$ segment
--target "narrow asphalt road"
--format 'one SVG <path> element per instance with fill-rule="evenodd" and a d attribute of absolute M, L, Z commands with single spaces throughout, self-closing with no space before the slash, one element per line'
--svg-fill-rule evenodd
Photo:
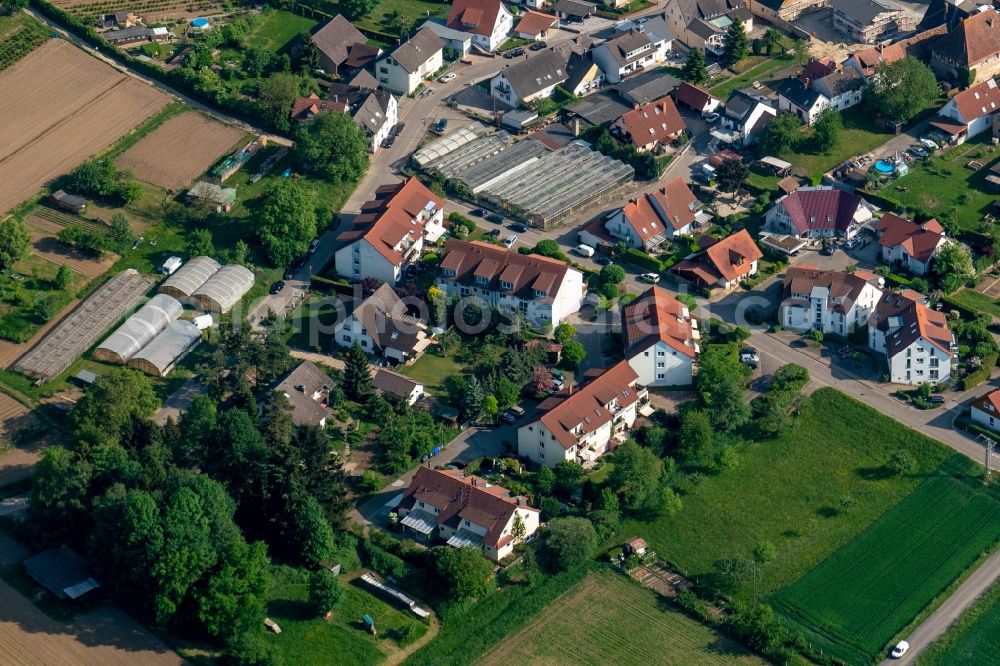
<path fill-rule="evenodd" d="M 953 594 L 936 610 L 906 639 L 910 645 L 909 651 L 901 659 L 885 659 L 881 666 L 897 665 L 902 666 L 916 662 L 920 654 L 947 630 L 951 624 L 961 616 L 1000 576 L 1000 552 L 996 552 L 989 558 L 965 580 Z M 984 664 L 991 660 L 984 655 Z"/>

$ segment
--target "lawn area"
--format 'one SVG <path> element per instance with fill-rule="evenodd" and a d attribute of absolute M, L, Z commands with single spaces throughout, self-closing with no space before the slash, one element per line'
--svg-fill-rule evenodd
<path fill-rule="evenodd" d="M 306 300 L 285 319 L 291 326 L 290 336 L 287 341 L 290 346 L 297 349 L 327 353 L 332 349 L 334 341 L 333 336 L 335 326 L 338 321 L 337 305 L 328 297 L 313 297 Z"/>
<path fill-rule="evenodd" d="M 424 0 L 382 0 L 371 13 L 363 18 L 353 21 L 354 25 L 360 30 L 369 30 L 382 33 L 399 34 L 391 29 L 391 17 L 397 14 L 409 25 L 413 25 L 418 21 L 422 22 L 429 18 L 447 18 L 450 7 L 449 3 L 431 2 Z M 333 15 L 339 13 L 350 14 L 339 9 L 339 2 L 335 0 L 329 0 L 317 4 L 318 8 Z"/>
<path fill-rule="evenodd" d="M 344 596 L 330 620 L 315 616 L 308 604 L 308 574 L 302 570 L 288 567 L 274 567 L 267 611 L 269 617 L 276 621 L 282 629 L 281 635 L 267 634 L 266 640 L 276 645 L 283 658 L 283 663 L 296 666 L 317 666 L 335 663 L 341 666 L 368 666 L 380 663 L 384 658 L 419 639 L 427 630 L 427 626 L 414 616 L 398 610 L 351 583 L 345 584 Z M 378 632 L 378 636 L 372 636 L 361 628 L 361 617 L 366 614 L 374 618 Z"/>
<path fill-rule="evenodd" d="M 765 664 L 763 660 L 752 655 L 738 643 L 675 611 L 660 609 L 656 594 L 618 573 L 602 570 L 591 574 L 555 600 L 523 630 L 509 637 L 477 663 L 482 666 L 568 664 L 590 665 L 619 664 L 658 664 L 666 666 L 741 664 Z M 628 630 L 622 631 L 622 621 L 627 622 Z"/>
<path fill-rule="evenodd" d="M 1000 317 L 1000 300 L 991 297 L 977 290 L 969 288 L 965 288 L 956 293 L 951 295 L 950 298 L 967 308 L 978 311 L 993 317 Z"/>
<path fill-rule="evenodd" d="M 308 32 L 316 25 L 317 21 L 311 18 L 282 10 L 267 10 L 260 15 L 250 36 L 250 44 L 260 47 L 272 52 L 277 53 L 299 34 L 304 32 Z"/>
<path fill-rule="evenodd" d="M 776 55 L 765 59 L 757 65 L 751 67 L 739 75 L 731 78 L 720 79 L 708 88 L 713 95 L 725 101 L 733 90 L 751 85 L 755 81 L 763 81 L 776 74 L 782 69 L 795 66 L 794 57 L 787 55 Z"/>
<path fill-rule="evenodd" d="M 878 521 L 795 584 L 779 592 L 773 599 L 777 610 L 819 648 L 852 663 L 863 663 L 881 656 L 888 642 L 983 554 L 993 549 L 1000 538 L 1000 501 L 983 486 L 978 465 L 956 453 L 901 502 L 889 509 Z"/>
<path fill-rule="evenodd" d="M 13 266 L 13 275 L 22 276 L 19 280 L 5 274 L 0 277 L 0 337 L 17 343 L 27 341 L 44 324 L 69 303 L 86 282 L 84 275 L 71 271 L 70 285 L 61 290 L 54 281 L 61 266 L 38 255 L 30 254 Z"/>
<path fill-rule="evenodd" d="M 811 153 L 811 139 L 813 131 L 810 127 L 800 135 L 797 147 L 781 157 L 792 163 L 797 174 L 808 176 L 823 174 L 837 166 L 849 157 L 861 155 L 870 151 L 894 136 L 887 131 L 877 128 L 861 108 L 856 106 L 841 113 L 843 125 L 838 145 L 826 153 Z"/>
<path fill-rule="evenodd" d="M 989 167 L 1000 158 L 994 148 L 985 144 L 985 139 L 977 138 L 970 142 L 951 149 L 943 154 L 923 161 L 911 163 L 910 172 L 883 188 L 878 194 L 897 200 L 911 211 L 918 209 L 926 214 L 940 218 L 952 217 L 963 229 L 977 230 L 982 222 L 983 216 L 997 196 L 988 191 L 985 180 L 989 173 Z M 985 167 L 974 172 L 965 165 L 972 160 L 981 160 Z"/>
<path fill-rule="evenodd" d="M 396 369 L 401 373 L 419 381 L 424 385 L 426 392 L 437 397 L 447 396 L 445 382 L 449 377 L 458 376 L 464 371 L 463 366 L 450 356 L 441 356 L 432 352 L 428 352 L 411 364 Z"/>
<path fill-rule="evenodd" d="M 955 623 L 922 654 L 917 662 L 919 666 L 977 666 L 984 663 L 984 655 L 1000 653 L 1000 583 L 994 583 Z"/>
<path fill-rule="evenodd" d="M 739 465 L 716 476 L 706 475 L 683 489 L 683 509 L 674 516 L 659 516 L 651 521 L 629 520 L 620 533 L 643 536 L 659 554 L 696 578 L 713 573 L 716 559 L 747 555 L 754 544 L 767 539 L 775 545 L 780 556 L 760 573 L 760 591 L 764 596 L 798 580 L 875 521 L 891 506 L 904 498 L 938 467 L 950 450 L 840 392 L 826 388 L 812 393 L 794 428 L 775 439 L 741 446 Z M 889 453 L 898 450 L 910 452 L 916 463 L 914 475 L 884 479 L 879 472 Z M 841 498 L 851 497 L 857 502 L 846 514 L 838 510 Z"/>

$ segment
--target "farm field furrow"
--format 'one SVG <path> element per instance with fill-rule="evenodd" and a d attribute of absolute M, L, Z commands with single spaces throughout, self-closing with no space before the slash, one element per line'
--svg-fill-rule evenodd
<path fill-rule="evenodd" d="M 0 127 L 0 179 L 5 185 L 0 194 L 0 212 L 4 212 L 35 193 L 53 178 L 69 171 L 90 156 L 105 148 L 168 103 L 168 97 L 151 87 L 125 77 L 66 42 L 52 40 L 0 75 L 0 89 L 11 92 L 0 96 L 0 116 L 6 120 Z"/>
<path fill-rule="evenodd" d="M 835 553 L 799 581 L 775 595 L 774 602 L 779 611 L 823 649 L 851 663 L 862 663 L 879 655 L 886 643 L 978 558 L 1000 540 L 1000 502 L 965 476 L 970 462 L 953 458 L 863 533 Z"/>
<path fill-rule="evenodd" d="M 187 187 L 211 166 L 243 137 L 243 131 L 217 122 L 194 112 L 188 112 L 171 118 L 122 154 L 117 161 L 119 168 L 130 170 L 139 180 L 173 190 Z"/>
<path fill-rule="evenodd" d="M 555 600 L 525 629 L 507 638 L 495 649 L 478 662 L 481 666 L 499 666 L 503 664 L 549 665 L 566 664 L 592 665 L 617 664 L 656 664 L 666 666 L 732 664 L 764 664 L 762 660 L 752 655 L 739 645 L 680 613 L 660 609 L 654 593 L 614 573 L 596 571 Z"/>

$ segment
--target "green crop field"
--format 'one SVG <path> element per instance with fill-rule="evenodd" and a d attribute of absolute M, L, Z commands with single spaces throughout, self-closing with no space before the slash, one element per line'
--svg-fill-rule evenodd
<path fill-rule="evenodd" d="M 957 621 L 920 656 L 917 666 L 977 666 L 984 663 L 984 655 L 996 655 L 1000 650 L 1000 583 L 994 583 Z"/>
<path fill-rule="evenodd" d="M 985 552 L 991 550 L 1000 538 L 1000 501 L 983 488 L 976 465 L 958 454 L 947 461 L 904 500 L 888 510 L 882 518 L 800 580 L 773 597 L 777 610 L 816 646 L 851 663 L 866 663 L 881 655 L 887 643 Z"/>
<path fill-rule="evenodd" d="M 570 664 L 588 665 L 621 664 L 656 664 L 670 666 L 740 664 L 765 664 L 740 645 L 680 613 L 660 609 L 654 593 L 616 573 L 601 571 L 592 573 L 554 601 L 522 631 L 510 636 L 478 662 L 479 666 Z"/>
<path fill-rule="evenodd" d="M 755 544 L 765 539 L 775 544 L 780 556 L 760 573 L 760 592 L 766 595 L 796 581 L 878 519 L 888 508 L 904 498 L 949 455 L 951 450 L 850 397 L 832 389 L 821 389 L 812 394 L 795 427 L 776 439 L 739 446 L 739 466 L 717 475 L 704 475 L 682 487 L 683 508 L 674 516 L 659 516 L 650 520 L 629 520 L 620 533 L 642 535 L 659 554 L 696 578 L 712 573 L 718 558 L 748 555 Z M 917 463 L 913 475 L 886 478 L 880 470 L 890 452 L 900 449 L 908 451 Z M 847 497 L 856 501 L 848 511 L 840 510 L 840 502 Z"/>

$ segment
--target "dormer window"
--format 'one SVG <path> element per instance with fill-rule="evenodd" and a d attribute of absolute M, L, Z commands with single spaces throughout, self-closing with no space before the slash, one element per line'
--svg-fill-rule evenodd
<path fill-rule="evenodd" d="M 501 288 L 506 289 L 504 290 L 509 290 L 513 289 L 513 285 L 511 282 L 505 281 L 501 281 L 500 284 Z"/>
<path fill-rule="evenodd" d="M 489 281 L 487 277 L 481 276 L 476 276 L 476 283 L 479 284 L 484 285 L 488 284 Z"/>
<path fill-rule="evenodd" d="M 541 290 L 535 289 L 533 292 L 535 297 L 538 298 L 542 298 L 546 296 L 546 292 Z"/>
<path fill-rule="evenodd" d="M 447 268 L 443 268 L 441 273 L 445 276 L 450 277 L 454 277 L 456 274 L 455 270 Z"/>

